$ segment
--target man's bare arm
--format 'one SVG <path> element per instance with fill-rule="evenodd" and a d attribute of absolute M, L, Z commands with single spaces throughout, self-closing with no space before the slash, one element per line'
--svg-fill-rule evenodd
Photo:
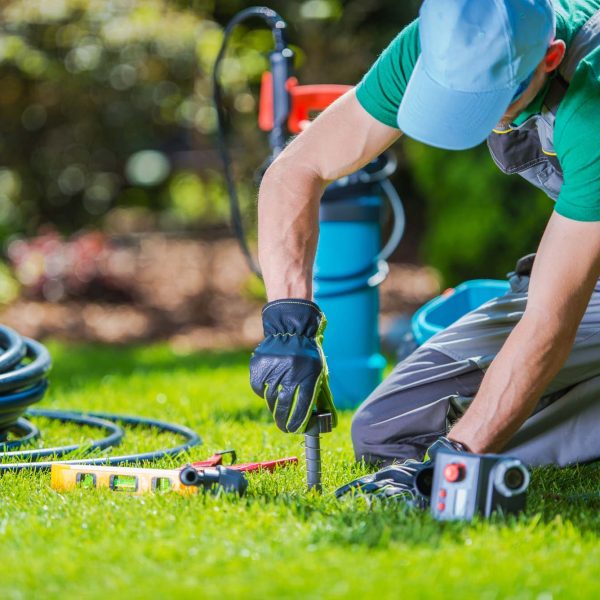
<path fill-rule="evenodd" d="M 549 222 L 537 253 L 531 278 L 527 305 L 524 315 L 512 332 L 487 372 L 477 395 L 469 409 L 449 434 L 450 438 L 462 443 L 475 452 L 492 452 L 501 450 L 523 423 L 532 413 L 542 393 L 563 365 L 572 347 L 579 324 L 584 314 L 600 272 L 600 222 L 580 222 L 571 220 L 554 213 Z"/>
<path fill-rule="evenodd" d="M 351 90 L 329 107 L 303 132 L 292 141 L 267 170 L 260 187 L 258 208 L 259 258 L 269 301 L 284 298 L 312 298 L 312 271 L 318 236 L 318 213 L 320 198 L 327 183 L 355 171 L 369 162 L 400 137 L 401 132 L 377 121 L 364 110 Z"/>

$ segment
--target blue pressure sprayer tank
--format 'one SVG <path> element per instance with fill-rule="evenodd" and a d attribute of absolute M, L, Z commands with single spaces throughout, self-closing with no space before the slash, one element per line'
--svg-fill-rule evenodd
<path fill-rule="evenodd" d="M 328 361 L 332 391 L 337 407 L 348 408 L 357 406 L 381 381 L 385 360 L 380 352 L 378 327 L 379 295 L 377 287 L 368 285 L 368 280 L 377 273 L 378 266 L 375 260 L 381 248 L 380 223 L 383 204 L 380 196 L 367 190 L 354 192 L 350 187 L 344 199 L 331 199 L 326 191 L 320 210 L 320 236 L 314 269 L 314 298 L 328 318 L 328 324 L 324 341 L 324 350 Z"/>
<path fill-rule="evenodd" d="M 380 351 L 379 332 L 379 285 L 388 273 L 387 264 L 382 256 L 381 226 L 384 219 L 385 199 L 384 189 L 372 171 L 366 170 L 330 184 L 322 198 L 320 210 L 320 234 L 314 269 L 314 298 L 327 317 L 328 323 L 324 340 L 324 350 L 327 357 L 334 400 L 339 408 L 353 408 L 359 405 L 381 381 L 386 361 Z M 389 165 L 386 156 L 378 161 Z M 396 239 L 400 232 L 396 226 Z"/>

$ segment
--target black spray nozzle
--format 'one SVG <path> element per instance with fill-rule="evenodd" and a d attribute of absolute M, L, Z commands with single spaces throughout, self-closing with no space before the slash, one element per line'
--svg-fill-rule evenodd
<path fill-rule="evenodd" d="M 198 470 L 189 465 L 181 469 L 179 476 L 181 483 L 187 486 L 192 486 L 201 487 L 206 491 L 210 491 L 215 493 L 221 490 L 231 493 L 236 493 L 241 496 L 245 493 L 248 485 L 246 477 L 242 472 L 220 466 Z"/>
<path fill-rule="evenodd" d="M 283 149 L 285 145 L 287 128 L 286 127 L 291 108 L 291 101 L 289 92 L 287 88 L 287 83 L 292 74 L 293 64 L 293 52 L 288 46 L 281 49 L 277 49 L 270 53 L 269 57 L 270 61 L 272 80 L 273 106 L 273 127 L 269 135 L 269 142 L 274 156 L 277 156 Z"/>

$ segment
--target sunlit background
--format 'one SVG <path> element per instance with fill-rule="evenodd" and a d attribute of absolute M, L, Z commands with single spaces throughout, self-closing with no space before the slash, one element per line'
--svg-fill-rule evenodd
<path fill-rule="evenodd" d="M 228 228 L 228 205 L 215 142 L 216 114 L 212 103 L 211 72 L 225 24 L 236 12 L 254 4 L 235 0 L 170 1 L 166 0 L 5 0 L 0 7 L 0 230 L 3 242 L 0 269 L 0 318 L 29 336 L 125 342 L 162 338 L 182 347 L 218 347 L 253 344 L 261 335 L 258 308 L 265 297 L 261 283 L 250 274 Z M 483 147 L 459 154 L 438 151 L 407 140 L 396 148 L 401 167 L 393 180 L 405 203 L 408 217 L 407 233 L 394 258 L 391 277 L 383 286 L 384 321 L 409 313 L 444 286 L 479 276 L 502 277 L 519 256 L 534 249 L 551 206 L 541 195 L 516 179 L 499 175 Z M 418 13 L 419 1 L 361 0 L 275 1 L 268 3 L 288 21 L 300 83 L 356 83 L 389 41 Z M 254 240 L 256 187 L 254 174 L 268 154 L 267 138 L 256 126 L 258 85 L 272 44 L 270 32 L 257 23 L 238 29 L 223 67 L 223 83 L 227 91 L 228 131 L 247 226 Z"/>

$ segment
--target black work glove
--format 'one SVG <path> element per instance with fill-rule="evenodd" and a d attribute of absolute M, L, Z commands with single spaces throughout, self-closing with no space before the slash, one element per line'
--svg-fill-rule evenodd
<path fill-rule="evenodd" d="M 429 506 L 433 479 L 433 474 L 436 453 L 441 449 L 445 449 L 457 452 L 465 452 L 464 447 L 459 443 L 449 440 L 445 437 L 440 437 L 427 451 L 423 461 L 407 460 L 402 463 L 389 466 L 375 473 L 361 477 L 337 489 L 335 494 L 338 499 L 347 494 L 377 497 L 383 499 L 391 499 L 404 501 L 409 506 L 424 509 Z"/>
<path fill-rule="evenodd" d="M 265 399 L 278 427 L 284 432 L 303 433 L 314 410 L 331 413 L 333 427 L 337 425 L 337 417 L 329 385 L 328 371 L 322 347 L 323 334 L 326 324 L 325 316 L 314 302 L 302 299 L 284 299 L 271 302 L 264 306 L 262 316 L 265 339 L 255 350 L 250 361 L 250 382 L 254 392 Z"/>

